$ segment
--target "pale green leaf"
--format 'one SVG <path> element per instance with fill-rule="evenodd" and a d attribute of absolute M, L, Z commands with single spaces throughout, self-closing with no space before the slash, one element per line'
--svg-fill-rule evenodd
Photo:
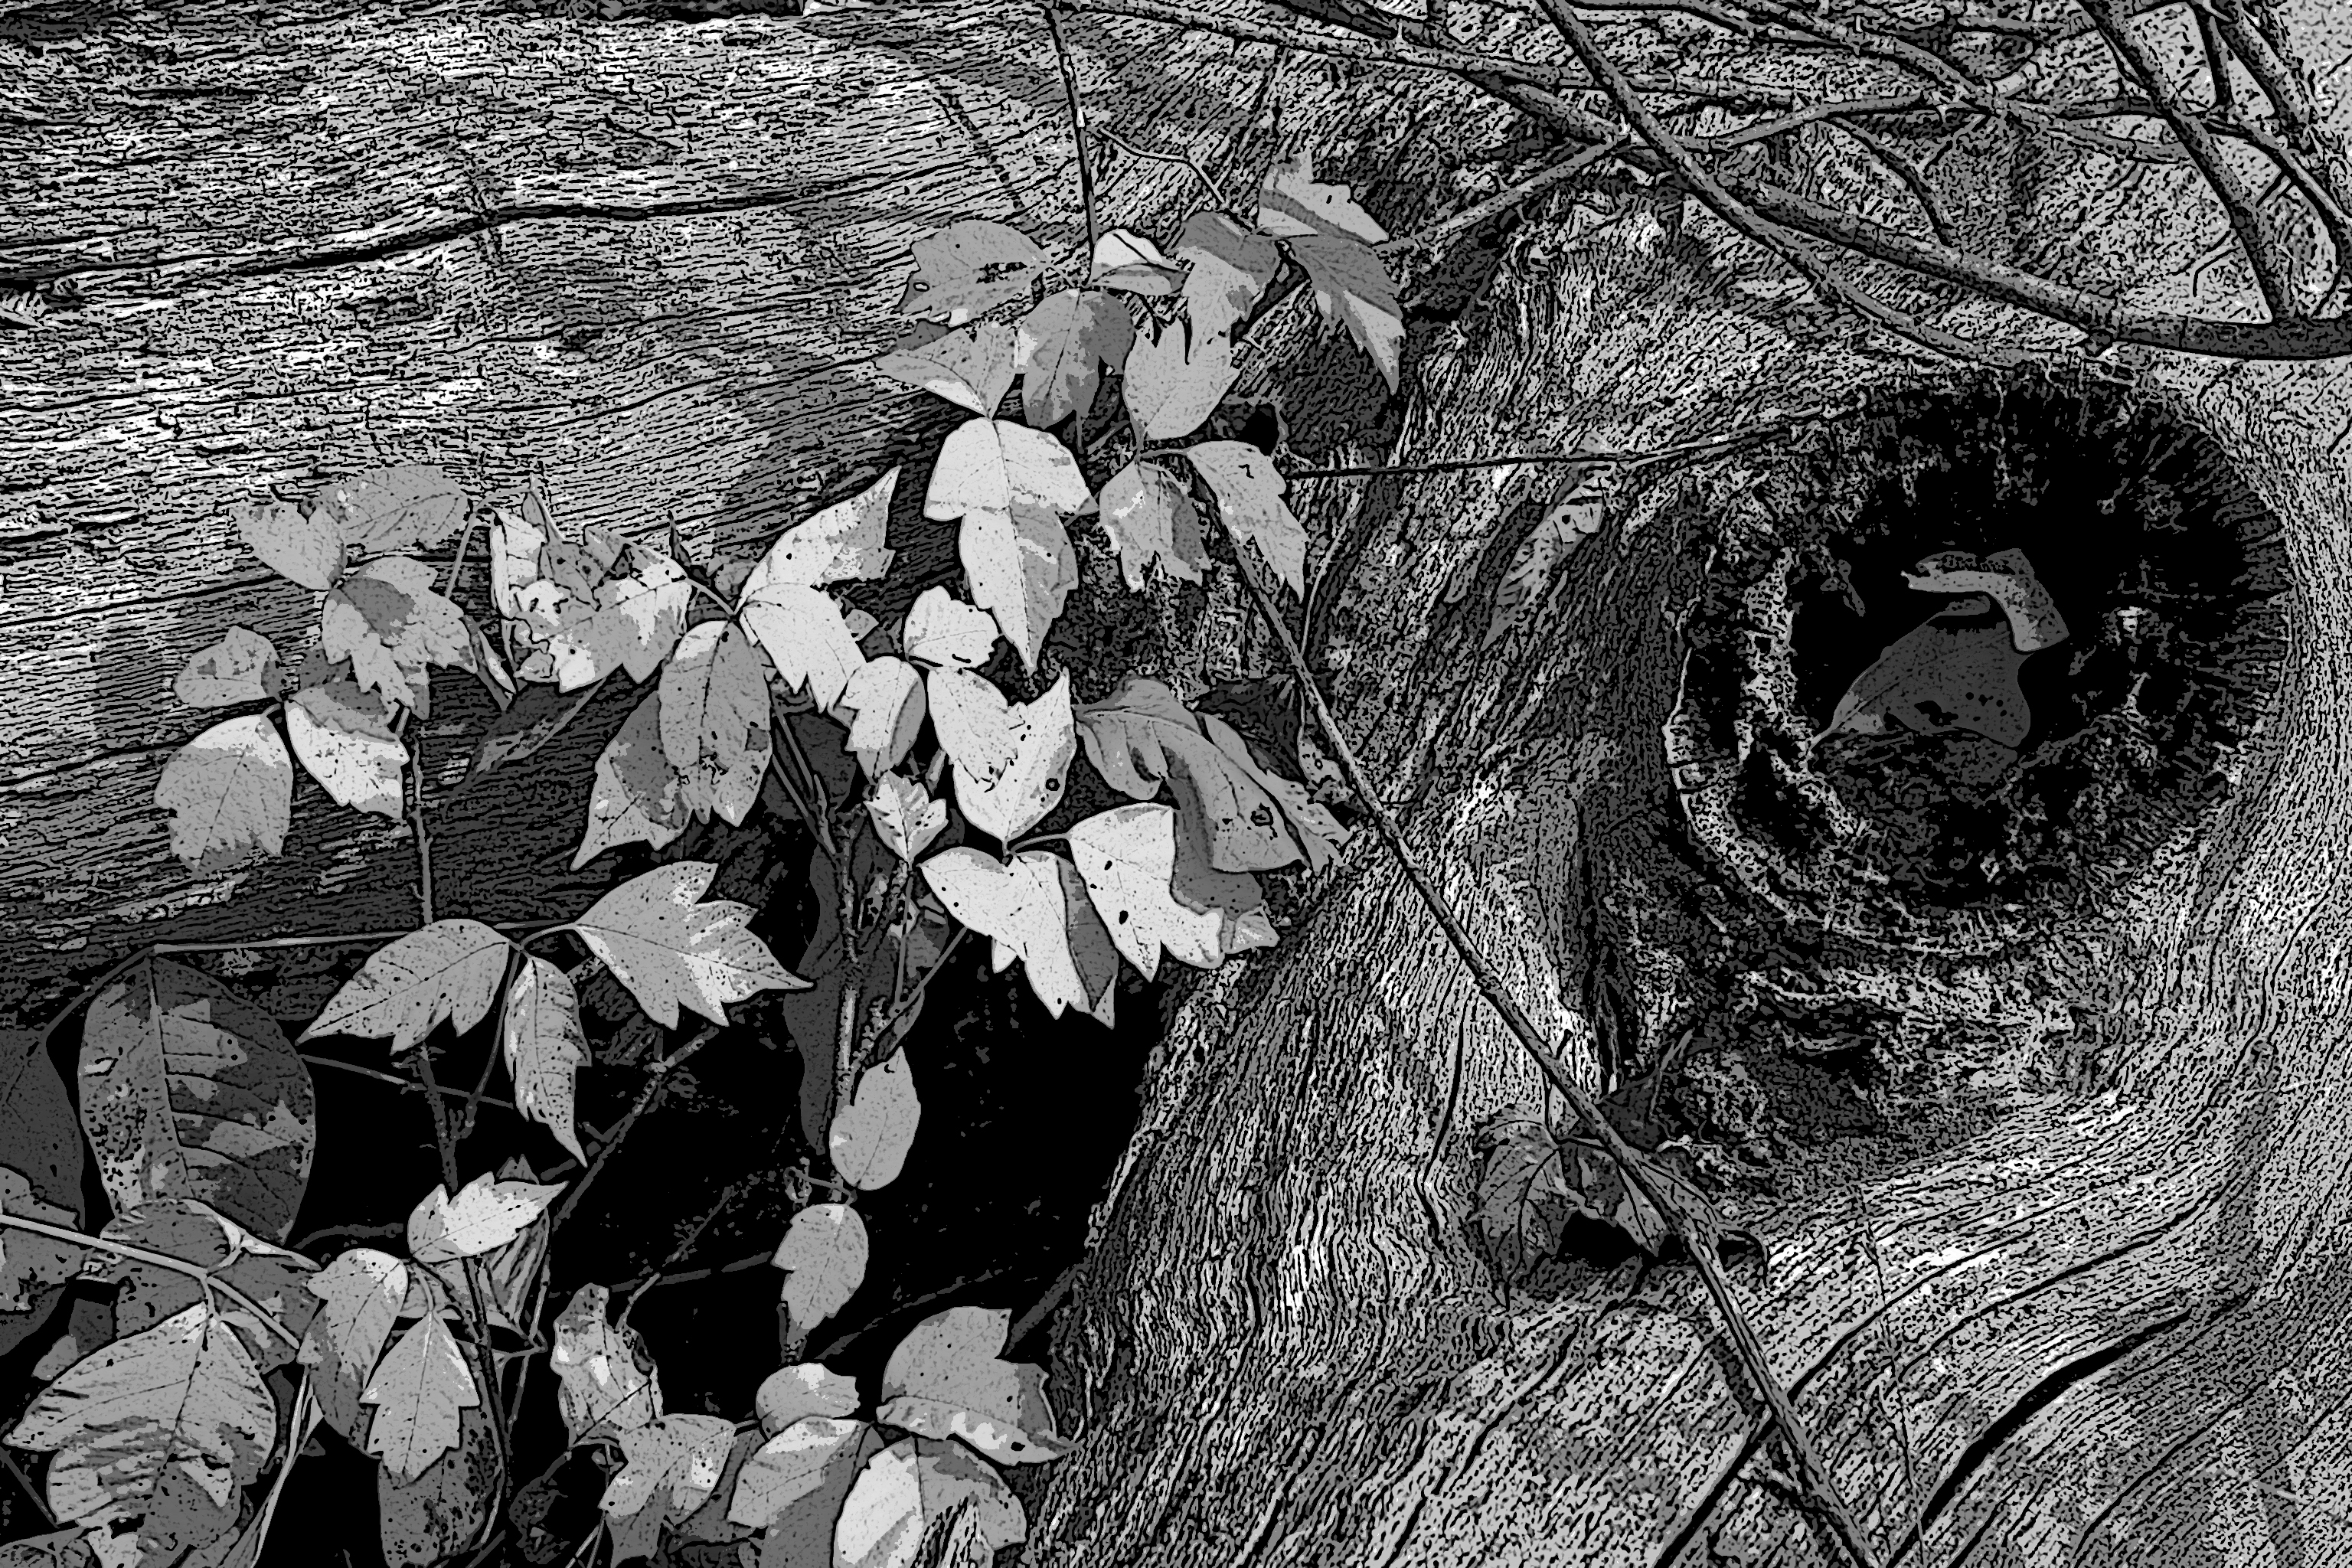
<path fill-rule="evenodd" d="M 1220 334 L 1207 334 L 1179 322 L 1136 342 L 1126 362 L 1125 403 L 1150 441 L 1176 440 L 1200 428 L 1235 382 L 1239 374 L 1230 340 Z"/>
<path fill-rule="evenodd" d="M 877 579 L 885 575 L 896 552 L 887 546 L 887 523 L 901 469 L 894 466 L 865 490 L 783 531 L 753 567 L 738 591 L 738 602 L 755 602 L 782 587 L 814 588 L 847 581 Z"/>
<path fill-rule="evenodd" d="M 508 938 L 478 921 L 458 918 L 440 920 L 374 951 L 299 1037 L 304 1040 L 337 1035 L 389 1039 L 394 1056 L 415 1048 L 445 1021 L 460 1036 L 478 1026 L 490 1009 L 514 949 Z"/>
<path fill-rule="evenodd" d="M 842 1203 L 811 1205 L 794 1215 L 771 1264 L 786 1273 L 782 1298 L 789 1315 L 790 1333 L 793 1342 L 803 1342 L 816 1325 L 837 1313 L 863 1283 L 869 1254 L 867 1233 L 856 1209 Z"/>
<path fill-rule="evenodd" d="M 985 612 L 957 598 L 945 587 L 933 586 L 919 595 L 907 615 L 903 640 L 908 659 L 929 668 L 976 668 L 989 659 L 999 634 L 994 620 Z"/>
<path fill-rule="evenodd" d="M 599 1283 L 580 1286 L 555 1321 L 550 1364 L 558 1380 L 558 1403 L 572 1443 L 577 1444 L 600 1432 L 617 1434 L 646 1426 L 659 1415 L 662 1403 L 657 1369 L 641 1337 L 633 1329 L 608 1321 L 610 1292 Z"/>
<path fill-rule="evenodd" d="M 1010 704 L 992 684 L 967 670 L 935 669 L 928 681 L 934 730 L 952 760 L 955 802 L 971 826 L 1007 845 L 1043 818 L 1062 801 L 1077 743 L 1066 670 L 1040 697 L 1026 704 Z"/>
<path fill-rule="evenodd" d="M 285 745 L 273 727 L 260 716 L 243 716 L 216 723 L 181 748 L 166 763 L 156 786 L 155 805 L 173 814 L 169 835 L 173 853 L 194 873 L 207 875 L 235 868 L 257 858 L 279 855 L 289 819 L 293 772 Z"/>
<path fill-rule="evenodd" d="M 269 640 L 248 627 L 233 626 L 222 638 L 194 655 L 174 680 L 173 692 L 184 703 L 201 708 L 219 707 L 265 700 L 278 694 L 279 678 L 275 649 Z"/>
<path fill-rule="evenodd" d="M 1275 935 L 1261 911 L 1263 900 L 1254 878 L 1244 873 L 1211 872 L 1186 877 L 1188 896 L 1203 907 L 1180 902 L 1172 890 L 1178 880 L 1177 813 L 1170 806 L 1149 804 L 1123 806 L 1083 819 L 1069 830 L 1070 855 L 1117 949 L 1148 979 L 1156 977 L 1160 950 L 1194 967 L 1215 968 L 1231 953 L 1273 944 Z"/>
<path fill-rule="evenodd" d="M 438 1314 L 429 1314 L 403 1333 L 383 1358 L 360 1398 L 377 1408 L 367 1436 L 366 1451 L 383 1459 L 388 1471 L 399 1481 L 412 1482 L 459 1441 L 462 1410 L 480 1405 L 481 1395 L 464 1353 Z"/>
<path fill-rule="evenodd" d="M 1092 907 L 1084 883 L 1068 860 L 1045 851 L 1022 851 L 1006 863 L 975 849 L 958 847 L 941 851 L 919 866 L 927 883 L 958 921 L 994 941 L 995 967 L 1000 971 L 1017 956 L 1034 991 L 1054 1017 L 1073 1006 L 1108 1026 L 1112 1023 L 1118 952 Z"/>
<path fill-rule="evenodd" d="M 407 760 L 405 750 L 391 731 L 387 712 L 379 698 L 363 692 L 350 679 L 339 679 L 297 691 L 287 702 L 287 722 L 294 751 L 310 774 L 337 804 L 398 821 L 403 814 L 403 769 Z"/>
<path fill-rule="evenodd" d="M 1056 1434 L 1055 1416 L 1043 1391 L 1046 1375 L 1040 1366 L 1001 1360 L 1011 1316 L 1009 1310 L 956 1307 L 926 1318 L 891 1352 L 883 1375 L 878 1421 L 928 1437 L 961 1440 L 998 1463 L 1042 1463 L 1059 1457 L 1070 1448 Z"/>
<path fill-rule="evenodd" d="M 406 1237 L 412 1257 L 418 1262 L 432 1264 L 486 1254 L 511 1241 L 540 1217 L 563 1189 L 562 1184 L 499 1179 L 487 1173 L 471 1180 L 453 1196 L 438 1184 L 413 1210 L 407 1221 Z"/>
<path fill-rule="evenodd" d="M 809 983 L 787 972 L 766 945 L 744 928 L 755 911 L 748 905 L 724 900 L 700 903 L 717 868 L 706 862 L 680 862 L 656 868 L 611 890 L 573 923 L 574 931 L 657 1024 L 675 1028 L 681 1004 L 718 1025 L 727 1023 L 723 1005 L 769 989 L 803 989 Z"/>
<path fill-rule="evenodd" d="M 828 1131 L 828 1155 L 841 1179 L 862 1191 L 876 1191 L 896 1180 L 920 1121 L 920 1106 L 904 1050 L 861 1072 L 848 1101 L 835 1109 Z"/>

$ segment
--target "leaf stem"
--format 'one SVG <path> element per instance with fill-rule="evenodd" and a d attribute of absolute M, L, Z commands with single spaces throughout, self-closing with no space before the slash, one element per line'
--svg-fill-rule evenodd
<path fill-rule="evenodd" d="M 0 1464 L 17 1483 L 30 1500 L 39 1518 L 51 1528 L 56 1528 L 57 1519 L 49 1509 L 43 1492 L 10 1451 L 0 1447 Z"/>
<path fill-rule="evenodd" d="M 0 1227 L 18 1230 L 163 1268 L 194 1280 L 207 1293 L 217 1290 L 255 1317 L 288 1345 L 299 1347 L 299 1340 L 285 1325 L 238 1288 L 219 1278 L 202 1265 L 100 1235 L 89 1234 L 0 1210 Z"/>
<path fill-rule="evenodd" d="M 306 1053 L 299 1053 L 304 1062 L 315 1067 L 326 1067 L 373 1079 L 409 1092 L 426 1093 L 425 1087 L 415 1079 L 332 1058 Z M 509 1110 L 519 1110 L 511 1101 L 493 1096 L 463 1096 L 472 1102 Z M 452 1088 L 440 1089 L 443 1095 L 453 1098 L 460 1097 L 464 1092 Z"/>
<path fill-rule="evenodd" d="M 1607 1151 L 1628 1185 L 1669 1222 L 1696 1266 L 1741 1366 L 1761 1395 L 1796 1463 L 1800 1486 L 1820 1509 L 1841 1546 L 1862 1568 L 1876 1568 L 1878 1559 L 1838 1490 L 1726 1276 L 1714 1246 L 1655 1186 L 1637 1154 L 1537 1030 L 1466 930 L 1370 778 L 1310 675 L 1305 658 L 1255 564 L 1220 513 L 1244 584 L 1291 667 L 1334 759 L 1414 889 L 1469 973 L 1475 988 L 1575 1112 L 1590 1135 Z"/>
<path fill-rule="evenodd" d="M 711 1205 L 689 1228 L 660 1266 L 630 1290 L 615 1321 L 616 1327 L 626 1327 L 631 1310 L 642 1295 L 660 1282 L 667 1271 L 684 1258 L 706 1229 L 715 1221 L 735 1196 L 743 1184 L 730 1183 Z"/>
<path fill-rule="evenodd" d="M 1088 134 L 1074 62 L 1060 29 L 1052 1 L 1041 7 L 1059 65 L 1073 130 L 1073 142 L 1087 247 L 1085 271 L 1091 278 L 1099 240 L 1092 174 L 1087 150 Z"/>
<path fill-rule="evenodd" d="M 579 1179 L 568 1190 L 551 1215 L 549 1227 L 551 1236 L 561 1226 L 625 1138 L 628 1131 L 655 1101 L 672 1074 L 719 1034 L 718 1026 L 708 1026 L 668 1057 L 656 1059 L 648 1070 L 648 1079 L 633 1104 L 605 1140 Z"/>

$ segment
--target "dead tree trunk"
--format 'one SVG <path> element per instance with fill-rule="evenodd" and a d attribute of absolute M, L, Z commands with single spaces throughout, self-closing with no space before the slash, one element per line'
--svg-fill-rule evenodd
<path fill-rule="evenodd" d="M 1781 877 L 1811 827 L 1774 834 L 1774 782 L 1726 772 L 1744 726 L 1811 703 L 1764 691 L 1811 611 L 1774 605 L 1773 563 L 1873 518 L 1856 488 L 1909 464 L 1927 513 L 1978 458 L 1937 471 L 1866 433 L 1926 425 L 1884 400 L 1937 391 L 1992 451 L 2048 425 L 2003 425 L 2006 395 L 1799 310 L 1717 234 L 1622 192 L 1610 214 L 1562 205 L 1427 273 L 1401 404 L 1309 324 L 1269 327 L 1263 371 L 1310 461 L 1418 463 L 1533 447 L 1658 446 L 1853 397 L 1865 414 L 1634 486 L 1535 610 L 1489 647 L 1492 595 L 1550 480 L 1511 469 L 1301 484 L 1320 570 L 1314 621 L 1336 706 L 1521 1003 L 1606 1087 L 1646 1075 L 1738 1188 L 1769 1259 L 1737 1275 L 1777 1369 L 1889 1562 L 2323 1563 L 2352 1549 L 2344 1103 L 2352 877 L 2352 613 L 2343 373 L 2130 353 L 2031 394 L 2144 469 L 2136 508 L 2169 485 L 2231 574 L 2197 587 L 2218 616 L 2177 644 L 2223 715 L 2171 760 L 2105 756 L 2100 821 L 2037 843 L 2063 860 L 1969 905 L 1866 879 Z M 856 364 L 886 345 L 908 240 L 955 216 L 997 216 L 1063 243 L 1077 235 L 1060 84 L 1039 24 L 992 9 L 605 25 L 460 5 L 409 15 L 253 7 L 241 16 L 10 14 L 13 164 L 28 184 L 4 267 L 58 307 L 5 343 L 5 767 L 0 905 L 28 1014 L 89 966 L 154 938 L 249 935 L 310 922 L 323 893 L 341 924 L 406 924 L 391 829 L 360 828 L 312 795 L 284 861 L 226 887 L 191 887 L 165 854 L 153 777 L 186 729 L 156 689 L 225 624 L 290 630 L 307 606 L 237 563 L 227 505 L 377 460 L 436 461 L 495 494 L 539 475 L 569 517 L 736 542 L 773 531 L 816 494 L 914 450 L 908 403 Z M 1228 966 L 1186 995 L 1056 1344 L 1055 1398 L 1082 1445 L 1033 1498 L 1030 1561 L 1053 1564 L 1607 1563 L 1816 1560 L 1823 1550 L 1780 1490 L 1756 1400 L 1686 1274 L 1562 1262 L 1507 1297 L 1465 1242 L 1472 1127 L 1542 1089 L 1369 835 L 1270 953 Z M 1139 23 L 1069 24 L 1097 117 L 1222 173 L 1270 151 L 1262 107 L 1400 233 L 1466 201 L 1440 178 L 1512 122 L 1461 84 L 1244 51 Z M 2078 171 L 2052 174 L 1996 131 L 1953 154 L 1968 232 L 2162 300 L 2189 296 L 2197 225 Z M 518 920 L 578 907 L 550 876 L 580 805 L 454 817 L 444 857 L 488 868 L 446 911 Z M 1108 208 L 1148 231 L 1183 208 L 1190 173 L 1130 162 L 1106 176 Z M 2342 58 L 2341 28 L 2316 2 L 2287 19 L 2320 75 Z M 1678 716 L 1718 745 L 1677 780 L 1661 737 Z M 2066 554 L 2068 520 L 2032 509 L 2028 553 Z M 2147 542 L 2095 508 L 2074 525 L 2118 552 Z M 905 545 L 946 556 L 945 530 L 907 518 Z M 1986 316 L 1987 334 L 2055 342 L 2046 327 Z"/>

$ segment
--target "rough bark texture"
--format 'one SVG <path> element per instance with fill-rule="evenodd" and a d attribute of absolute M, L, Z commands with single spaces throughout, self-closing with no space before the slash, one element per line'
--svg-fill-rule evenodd
<path fill-rule="evenodd" d="M 397 12 L 0 9 L 10 163 L 28 184 L 4 265 L 12 279 L 73 277 L 88 302 L 5 342 L 1 651 L 17 683 L 0 710 L 0 908 L 17 983 L 36 992 L 152 939 L 406 921 L 395 836 L 301 791 L 284 860 L 220 887 L 192 887 L 169 858 L 151 794 L 164 755 L 197 726 L 160 695 L 185 655 L 236 621 L 286 634 L 309 606 L 239 559 L 226 506 L 379 460 L 436 460 L 495 495 L 538 473 L 565 516 L 730 543 L 761 537 L 939 431 L 857 363 L 887 343 L 908 239 L 954 216 L 998 216 L 1060 243 L 1076 237 L 1062 101 L 1041 25 L 992 9 L 604 26 L 460 4 Z M 1888 1558 L 1910 1563 L 2328 1563 L 2352 1553 L 2343 1019 L 2351 1015 L 2352 545 L 2341 444 L 2352 392 L 2338 367 L 2236 368 L 2148 356 L 2126 365 L 2214 437 L 2283 526 L 2286 657 L 2225 803 L 2164 837 L 2099 910 L 2024 946 L 1948 962 L 1830 942 L 1822 967 L 1936 1010 L 2015 1015 L 1966 1065 L 1913 1058 L 1918 1081 L 1883 1102 L 1917 1124 L 1779 1149 L 1780 1194 L 1742 1211 L 1770 1252 L 1738 1276 L 1777 1366 Z M 1369 837 L 1272 953 L 1233 963 L 1185 996 L 1057 1345 L 1055 1398 L 1083 1444 L 1033 1495 L 1031 1561 L 1059 1564 L 1651 1563 L 1675 1546 L 1808 1563 L 1823 1548 L 1772 1490 L 1756 1405 L 1687 1276 L 1561 1266 L 1505 1300 L 1464 1241 L 1471 1126 L 1541 1089 Z M 1593 909 L 1643 964 L 1632 1034 L 1716 984 L 1759 918 L 1685 826 L 1658 740 L 1682 679 L 1675 616 L 1701 589 L 1711 520 L 1669 480 L 1579 552 L 1542 614 L 1483 652 L 1484 609 L 1446 596 L 1538 481 L 1481 474 L 1303 484 L 1298 507 L 1346 590 L 1318 602 L 1338 706 L 1524 1006 L 1592 1058 Z M 1641 211 L 1523 230 L 1459 321 L 1415 323 L 1403 405 L 1383 410 L 1370 367 L 1296 321 L 1267 333 L 1296 441 L 1318 459 L 1413 461 L 1572 441 L 1660 443 L 1927 373 L 1730 289 L 1714 241 Z M 1434 174 L 1508 123 L 1456 85 L 1289 65 L 1267 99 L 1398 232 L 1453 201 Z M 1962 227 L 2170 303 L 2215 224 L 2179 222 L 2179 202 L 2022 167 L 1992 138 Z M 1249 124 L 1265 54 L 1087 20 L 1068 26 L 1100 111 L 1149 144 L 1222 157 Z M 576 910 L 587 881 L 563 878 L 593 748 L 626 703 L 530 772 L 562 792 L 453 813 L 442 860 L 482 868 L 443 892 L 445 912 L 514 919 Z M 1181 208 L 1169 171 L 1136 164 L 1107 181 L 1106 207 L 1149 228 Z M 2318 0 L 2295 17 L 2319 72 L 2344 58 Z M 892 541 L 945 557 L 946 531 L 908 513 Z M 427 732 L 447 745 L 480 717 L 454 702 Z M 2054 335 L 1978 311 L 1976 326 L 2040 342 Z"/>

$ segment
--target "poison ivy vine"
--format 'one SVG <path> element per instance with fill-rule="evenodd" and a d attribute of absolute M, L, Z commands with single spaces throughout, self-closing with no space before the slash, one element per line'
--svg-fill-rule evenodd
<path fill-rule="evenodd" d="M 1307 542 L 1265 449 L 1204 435 L 1246 363 L 1245 328 L 1288 261 L 1393 386 L 1402 323 L 1372 218 L 1300 161 L 1268 173 L 1254 226 L 1203 209 L 1162 245 L 1125 228 L 1100 234 L 1077 280 L 1015 229 L 965 220 L 917 242 L 905 309 L 928 321 L 876 366 L 966 411 L 933 461 L 921 515 L 955 530 L 961 582 L 927 584 L 886 625 L 837 595 L 889 578 L 898 470 L 783 531 L 756 559 L 697 563 L 678 541 L 562 524 L 538 497 L 486 506 L 427 467 L 380 468 L 241 516 L 242 541 L 272 572 L 319 596 L 316 640 L 295 660 L 244 626 L 191 657 L 173 692 L 223 716 L 169 760 L 155 795 L 178 858 L 212 877 L 284 852 L 299 764 L 337 805 L 406 822 L 418 847 L 422 925 L 377 947 L 300 1036 L 377 1039 L 429 1089 L 445 1179 L 415 1205 L 400 1252 L 357 1246 L 323 1262 L 284 1247 L 317 1136 L 306 1063 L 273 1021 L 200 971 L 146 951 L 85 995 L 79 1117 L 114 1215 L 94 1232 L 24 1171 L 0 1170 L 0 1312 L 45 1312 L 74 1275 L 122 1281 L 113 1340 L 66 1347 L 5 1444 L 43 1457 L 58 1562 L 84 1553 L 109 1566 L 255 1563 L 289 1472 L 320 1423 L 376 1463 L 386 1560 L 416 1565 L 491 1550 L 513 1482 L 509 1438 L 542 1354 L 570 1443 L 605 1456 L 603 1529 L 614 1563 L 661 1554 L 667 1542 L 756 1542 L 762 1565 L 902 1563 L 919 1542 L 980 1552 L 1023 1539 L 1025 1517 L 998 1469 L 1063 1453 L 1039 1367 L 1003 1361 L 1009 1314 L 957 1307 L 919 1322 L 892 1352 L 877 1402 L 820 1363 L 782 1365 L 742 1422 L 666 1407 L 653 1355 L 593 1283 L 543 1321 L 552 1235 L 662 1081 L 730 1024 L 729 1005 L 777 991 L 803 1063 L 803 1127 L 832 1163 L 779 1238 L 788 1359 L 861 1289 L 869 1253 L 856 1200 L 898 1176 L 921 1117 L 901 1040 L 952 946 L 975 931 L 1048 1008 L 1111 1023 L 1119 963 L 1154 978 L 1163 957 L 1203 969 L 1277 941 L 1260 876 L 1328 866 L 1348 835 L 1328 808 L 1222 719 L 1131 673 L 1101 703 L 1074 703 L 1066 669 L 1035 690 L 1047 636 L 1079 581 L 1069 528 L 1092 518 L 1131 590 L 1220 571 L 1203 519 L 1303 595 Z M 572 867 L 632 844 L 659 853 L 712 816 L 740 826 L 764 804 L 814 837 L 824 918 L 796 973 L 748 929 L 751 908 L 707 896 L 719 868 L 683 858 L 626 879 L 565 923 L 510 930 L 434 914 L 430 822 L 411 725 L 429 715 L 435 670 L 474 677 L 499 708 L 467 783 L 544 748 L 618 674 L 643 694 L 598 755 Z M 437 1031 L 464 1035 L 493 1019 L 516 1110 L 551 1132 L 580 1173 L 542 1180 L 520 1155 L 467 1176 L 433 1069 Z M 710 1026 L 658 1058 L 631 1116 L 600 1138 L 576 1121 L 576 1079 L 592 1063 L 578 986 L 601 969 L 664 1031 L 692 1012 Z M 1080 752 L 1112 805 L 1031 837 L 1068 796 Z M 488 626 L 450 596 L 477 538 L 487 556 Z M 567 934 L 589 957 L 569 970 L 550 955 Z M 238 1091 L 192 1100 L 171 1087 L 194 1080 Z M 457 539 L 445 576 L 419 557 Z"/>

